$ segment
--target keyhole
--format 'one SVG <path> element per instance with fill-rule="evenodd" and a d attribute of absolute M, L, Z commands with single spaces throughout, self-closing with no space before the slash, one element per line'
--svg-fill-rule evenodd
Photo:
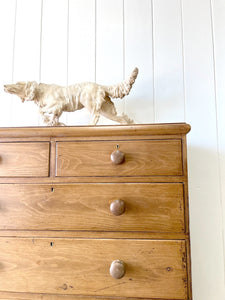
<path fill-rule="evenodd" d="M 54 192 L 54 188 L 52 186 L 51 191 L 52 192 Z"/>
<path fill-rule="evenodd" d="M 118 145 L 117 143 L 116 148 L 119 149 L 119 144 Z"/>

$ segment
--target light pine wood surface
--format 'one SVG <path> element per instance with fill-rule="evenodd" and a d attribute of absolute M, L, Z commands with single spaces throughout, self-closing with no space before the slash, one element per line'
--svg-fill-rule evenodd
<path fill-rule="evenodd" d="M 14 184 L 0 184 L 0 191 L 1 214 L 0 223 L 0 229 L 35 230 L 78 230 L 101 231 L 127 231 L 162 232 L 184 232 L 185 227 L 184 216 L 184 194 L 183 185 L 174 183 L 164 184 L 152 184 L 148 183 L 144 184 L 102 184 L 97 184 L 54 185 Z M 110 204 L 117 199 L 125 201 L 125 212 L 120 216 L 114 216 L 110 210 Z"/>
<path fill-rule="evenodd" d="M 4 129 L 0 130 L 0 150 L 2 150 L 2 175 L 0 179 L 0 207 L 1 211 L 0 228 L 0 272 L 2 276 L 0 282 L 0 299 L 29 299 L 33 294 L 33 299 L 44 298 L 67 299 L 93 299 L 109 297 L 113 299 L 141 299 L 191 300 L 191 282 L 187 172 L 186 135 L 191 126 L 183 124 L 174 124 L 118 126 L 51 128 Z M 117 266 L 124 266 L 125 270 L 124 276 L 120 279 L 113 278 L 108 271 L 114 260 L 122 262 Z M 116 150 L 124 152 L 126 161 L 116 166 L 111 159 L 111 153 Z M 124 205 L 121 215 L 115 215 L 111 203 Z"/>
<path fill-rule="evenodd" d="M 57 160 L 56 176 L 138 176 L 163 175 L 182 175 L 181 140 L 157 140 L 155 141 L 130 141 L 111 142 L 104 141 L 98 142 L 65 142 L 58 142 L 56 150 L 57 154 L 56 160 Z M 125 154 L 125 162 L 119 165 L 114 165 L 110 159 L 111 153 L 117 149 L 117 148 Z"/>
<path fill-rule="evenodd" d="M 120 240 L 70 239 L 68 239 L 0 238 L 1 256 L 1 264 L 0 268 L 4 275 L 0 283 L 0 290 L 7 290 L 13 292 L 22 292 L 25 290 L 32 293 L 41 293 L 114 296 L 123 297 L 149 297 L 171 299 L 186 299 L 186 253 L 184 241 L 175 241 L 133 240 Z M 126 275 L 118 281 L 110 276 L 109 269 L 111 262 L 116 259 L 120 259 L 124 261 L 126 265 Z"/>
<path fill-rule="evenodd" d="M 0 177 L 47 177 L 49 174 L 49 143 L 25 143 L 0 143 Z"/>

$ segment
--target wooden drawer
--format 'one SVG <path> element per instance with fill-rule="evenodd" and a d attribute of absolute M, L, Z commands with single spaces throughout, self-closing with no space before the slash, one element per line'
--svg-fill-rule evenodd
<path fill-rule="evenodd" d="M 165 299 L 186 299 L 187 292 L 186 283 L 186 253 L 184 241 L 168 240 L 118 240 L 110 239 L 106 240 L 90 239 L 61 239 L 59 238 L 54 240 L 46 238 L 39 239 L 25 238 L 0 238 L 0 271 L 1 275 L 0 286 L 0 291 L 39 293 L 86 295 L 93 295 L 125 297 L 143 297 Z M 125 276 L 120 279 L 114 279 L 109 273 L 111 262 L 118 259 L 124 261 L 126 270 Z"/>
<path fill-rule="evenodd" d="M 112 141 L 62 142 L 57 142 L 56 149 L 57 154 L 56 159 L 56 176 L 143 176 L 176 175 L 178 176 L 183 174 L 182 157 L 182 149 L 181 140 L 177 139 L 178 140 L 148 140 Z M 125 159 L 124 163 L 117 165 L 113 164 L 110 158 L 112 152 L 116 150 L 117 145 L 119 145 L 119 150 L 125 154 Z"/>
<path fill-rule="evenodd" d="M 45 177 L 49 175 L 49 142 L 11 142 L 9 143 L 0 143 L 0 177 Z"/>
<path fill-rule="evenodd" d="M 0 229 L 18 229 L 22 230 L 26 229 L 39 230 L 86 230 L 109 231 L 133 231 L 184 232 L 183 184 L 170 183 L 166 184 L 141 183 L 135 184 L 118 184 L 88 184 L 52 185 L 32 185 L 4 184 L 0 185 Z M 124 206 L 125 211 L 120 210 Z M 121 215 L 116 215 L 119 211 Z"/>

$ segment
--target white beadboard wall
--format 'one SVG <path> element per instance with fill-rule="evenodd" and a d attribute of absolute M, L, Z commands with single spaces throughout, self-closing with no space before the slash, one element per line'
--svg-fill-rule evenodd
<path fill-rule="evenodd" d="M 125 112 L 138 123 L 171 122 L 186 122 L 192 125 L 192 129 L 188 136 L 189 189 L 193 290 L 193 300 L 225 300 L 225 140 L 225 0 L 8 0 L 0 0 L 0 127 L 43 125 L 34 103 L 21 103 L 20 98 L 4 93 L 3 84 L 29 80 L 65 85 L 83 81 L 94 81 L 104 84 L 113 84 L 125 79 L 136 65 L 140 70 L 139 76 L 129 96 L 122 100 L 114 101 L 119 112 Z M 77 112 L 64 114 L 61 120 L 69 125 L 82 125 L 90 123 L 90 115 L 84 110 Z M 108 120 L 101 118 L 99 124 L 113 124 Z"/>

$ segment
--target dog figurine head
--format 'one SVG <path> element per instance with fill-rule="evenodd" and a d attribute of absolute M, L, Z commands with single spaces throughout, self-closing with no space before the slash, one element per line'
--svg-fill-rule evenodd
<path fill-rule="evenodd" d="M 36 89 L 38 85 L 37 82 L 33 81 L 22 82 L 22 81 L 20 82 L 15 83 L 17 84 L 10 84 L 4 85 L 4 91 L 11 94 L 14 94 L 20 97 L 21 98 L 22 102 L 27 101 L 31 101 L 35 99 Z"/>

